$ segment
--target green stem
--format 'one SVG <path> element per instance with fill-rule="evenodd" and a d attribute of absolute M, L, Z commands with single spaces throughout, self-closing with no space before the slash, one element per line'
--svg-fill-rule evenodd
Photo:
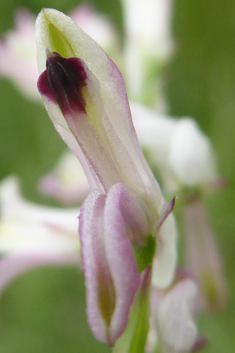
<path fill-rule="evenodd" d="M 113 349 L 113 353 L 145 353 L 145 347 L 149 329 L 150 306 L 149 301 L 149 289 L 151 281 L 151 270 L 150 265 L 144 272 L 140 289 L 136 296 L 130 315 L 129 323 L 126 330 L 122 336 L 117 340 Z"/>

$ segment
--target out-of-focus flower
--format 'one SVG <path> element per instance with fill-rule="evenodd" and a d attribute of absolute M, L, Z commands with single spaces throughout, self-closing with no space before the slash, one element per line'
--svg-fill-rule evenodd
<path fill-rule="evenodd" d="M 141 145 L 161 174 L 165 191 L 178 193 L 182 187 L 196 187 L 206 191 L 215 181 L 217 177 L 217 171 L 214 151 L 209 139 L 201 132 L 195 121 L 190 118 L 182 118 L 178 120 L 166 117 L 158 116 L 153 112 L 137 104 L 132 104 L 131 108 L 134 118 L 134 122 Z M 226 287 L 222 269 L 222 262 L 220 256 L 208 218 L 208 215 L 198 194 L 196 200 L 192 200 L 183 205 L 183 216 L 185 231 L 186 253 L 186 265 L 185 269 L 196 282 L 199 287 L 201 296 L 198 305 L 209 308 L 217 308 L 224 305 L 226 296 Z"/>
<path fill-rule="evenodd" d="M 157 79 L 156 73 L 168 57 L 172 50 L 172 40 L 170 34 L 171 0 L 148 0 L 144 1 L 140 0 L 122 0 L 124 21 L 126 34 L 125 39 L 125 51 L 124 55 L 126 63 L 125 68 L 125 75 L 127 79 L 127 88 L 133 98 L 137 99 L 141 99 L 150 84 L 151 79 L 154 75 L 156 81 Z M 145 85 L 147 81 L 149 85 Z"/>
<path fill-rule="evenodd" d="M 11 279 L 22 272 L 32 268 L 54 264 L 61 265 L 66 264 L 71 265 L 75 265 L 79 263 L 79 252 L 80 248 L 79 241 L 77 234 L 79 210 L 71 209 L 64 210 L 35 205 L 24 200 L 19 193 L 18 179 L 14 177 L 9 177 L 0 184 L 1 219 L 0 220 L 0 253 L 2 257 L 0 261 L 0 290 L 6 286 Z"/>
<path fill-rule="evenodd" d="M 56 129 L 79 159 L 87 176 L 92 191 L 83 204 L 80 216 L 79 234 L 81 239 L 81 246 L 87 293 L 87 307 L 88 321 L 95 336 L 111 346 L 125 329 L 127 324 L 130 308 L 141 281 L 141 273 L 152 263 L 156 235 L 157 241 L 156 255 L 160 261 L 155 261 L 153 271 L 165 265 L 165 276 L 155 277 L 155 282 L 160 286 L 167 286 L 171 281 L 175 265 L 176 254 L 175 245 L 175 228 L 170 235 L 165 233 L 172 208 L 171 203 L 165 211 L 162 207 L 165 203 L 158 185 L 143 155 L 136 136 L 132 121 L 123 79 L 117 67 L 98 44 L 77 26 L 70 18 L 55 10 L 45 9 L 39 14 L 36 24 L 36 34 L 39 70 L 41 74 L 37 84 L 47 110 Z M 171 261 L 165 261 L 164 254 L 170 255 Z"/>
<path fill-rule="evenodd" d="M 34 28 L 35 18 L 29 11 L 20 9 L 15 13 L 15 29 L 8 31 L 4 37 L 0 42 L 0 74 L 12 80 L 22 92 L 29 98 L 38 100 L 40 98 L 37 91 L 37 80 L 36 57 L 36 48 L 34 32 Z"/>
<path fill-rule="evenodd" d="M 197 329 L 193 319 L 193 314 L 192 314 L 197 291 L 196 285 L 190 280 L 183 280 L 177 284 L 167 293 L 158 306 L 156 316 L 156 324 L 159 342 L 162 353 L 190 353 L 197 339 Z"/>
<path fill-rule="evenodd" d="M 200 289 L 199 295 L 200 293 L 199 307 L 205 308 L 216 309 L 220 308 L 225 305 L 226 297 L 226 285 L 222 267 L 222 262 L 218 248 L 211 227 L 209 223 L 208 216 L 203 204 L 200 200 L 195 200 L 185 206 L 183 210 L 183 217 L 185 230 L 186 254 L 186 268 L 190 275 L 197 283 Z"/>
<path fill-rule="evenodd" d="M 156 350 L 164 353 L 179 353 L 194 352 L 202 348 L 206 345 L 207 341 L 205 338 L 198 335 L 196 326 L 194 322 L 196 311 L 197 288 L 195 283 L 190 279 L 185 279 L 177 282 L 174 286 L 167 290 L 160 290 L 152 287 L 151 292 L 151 312 L 150 329 L 146 349 L 149 352 L 155 352 L 157 346 L 159 348 Z"/>
<path fill-rule="evenodd" d="M 62 155 L 57 164 L 54 170 L 46 175 L 41 179 L 39 187 L 42 193 L 60 201 L 61 204 L 67 205 L 71 205 L 81 203 L 87 195 L 89 190 L 87 180 L 81 165 L 78 161 L 75 155 L 68 150 Z"/>
<path fill-rule="evenodd" d="M 38 92 L 37 87 L 38 72 L 36 54 L 35 33 L 35 16 L 31 14 L 28 10 L 20 9 L 15 14 L 15 29 L 8 31 L 0 42 L 0 75 L 8 78 L 13 81 L 21 92 L 28 98 L 42 102 Z M 70 12 L 70 15 L 77 24 L 82 28 L 104 48 L 110 53 L 118 58 L 119 52 L 118 36 L 113 26 L 106 17 L 95 12 L 90 5 L 80 5 Z"/>
<path fill-rule="evenodd" d="M 172 118 L 157 115 L 152 111 L 138 104 L 132 103 L 131 108 L 134 123 L 140 143 L 143 149 L 146 150 L 150 159 L 162 175 L 164 189 L 169 192 L 176 192 L 184 186 L 189 187 L 203 187 L 215 181 L 217 174 L 215 156 L 213 148 L 210 141 L 207 137 L 199 128 L 195 121 L 191 118 L 181 118 L 177 120 Z"/>

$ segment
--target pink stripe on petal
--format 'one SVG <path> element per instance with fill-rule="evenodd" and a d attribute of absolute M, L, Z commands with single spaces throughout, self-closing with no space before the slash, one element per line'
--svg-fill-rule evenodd
<path fill-rule="evenodd" d="M 81 243 L 82 261 L 85 278 L 87 309 L 87 314 L 88 322 L 93 333 L 96 338 L 108 344 L 107 332 L 108 330 L 99 305 L 98 280 L 98 267 L 101 261 L 102 246 L 99 242 L 100 234 L 102 231 L 102 222 L 103 218 L 102 213 L 103 213 L 106 195 L 102 194 L 97 191 L 93 191 L 88 195 L 81 208 L 79 219 L 79 232 Z"/>
<path fill-rule="evenodd" d="M 111 188 L 107 196 L 98 191 L 94 191 L 90 193 L 83 204 L 80 213 L 79 231 L 81 240 L 82 258 L 85 277 L 87 300 L 87 310 L 88 322 L 95 337 L 100 340 L 112 346 L 117 338 L 122 334 L 125 329 L 128 322 L 129 311 L 135 295 L 139 287 L 140 279 L 131 244 L 127 236 L 126 223 L 121 208 L 121 190 L 123 186 L 118 184 Z M 105 303 L 112 309 L 107 321 L 107 310 L 101 305 Z"/>
<path fill-rule="evenodd" d="M 114 202 L 117 206 L 122 215 L 123 219 L 125 223 L 126 231 L 128 237 L 131 242 L 132 243 L 138 246 L 144 246 L 146 238 L 150 233 L 150 228 L 148 220 L 144 211 L 148 211 L 146 204 L 135 194 L 123 184 L 119 183 L 114 185 L 110 190 L 108 196 L 108 200 L 115 200 Z"/>
<path fill-rule="evenodd" d="M 113 342 L 123 333 L 128 322 L 128 317 L 130 308 L 140 284 L 140 276 L 138 272 L 131 244 L 126 233 L 126 223 L 123 216 L 121 203 L 123 195 L 123 185 L 119 184 L 113 186 L 108 194 L 105 208 L 104 221 L 104 233 L 106 253 L 110 271 L 112 276 L 116 293 L 116 306 L 111 323 L 111 338 Z"/>

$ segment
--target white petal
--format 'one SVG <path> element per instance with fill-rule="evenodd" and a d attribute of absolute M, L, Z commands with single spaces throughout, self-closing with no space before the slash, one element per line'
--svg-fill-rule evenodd
<path fill-rule="evenodd" d="M 172 214 L 170 214 L 162 225 L 160 230 L 157 236 L 157 244 L 156 251 L 153 263 L 152 280 L 152 284 L 154 287 L 162 289 L 168 287 L 172 281 L 176 265 L 177 256 L 176 241 L 176 227 L 174 218 Z"/>
<path fill-rule="evenodd" d="M 210 141 L 202 131 L 201 132 L 194 120 L 189 118 L 184 118 L 178 122 L 171 144 L 169 159 L 170 164 L 172 169 L 181 182 L 187 185 L 196 185 L 208 182 L 214 180 L 216 177 L 216 169 L 215 156 Z"/>
<path fill-rule="evenodd" d="M 195 297 L 197 293 L 196 285 L 190 280 L 185 280 L 178 283 L 165 297 L 159 307 L 156 320 L 158 330 L 162 353 L 189 353 L 197 337 L 197 329 L 193 321 L 191 313 Z"/>

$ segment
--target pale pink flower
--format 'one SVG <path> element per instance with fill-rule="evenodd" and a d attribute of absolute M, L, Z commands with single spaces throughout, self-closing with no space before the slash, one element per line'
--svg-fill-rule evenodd
<path fill-rule="evenodd" d="M 197 291 L 196 285 L 190 280 L 183 280 L 175 285 L 165 296 L 158 306 L 156 316 L 156 324 L 161 352 L 164 353 L 190 353 L 197 339 L 197 329 L 193 317 L 193 308 L 194 308 Z"/>
<path fill-rule="evenodd" d="M 98 44 L 77 26 L 70 18 L 55 10 L 45 9 L 39 14 L 36 24 L 36 34 L 39 70 L 41 74 L 37 84 L 47 110 L 55 127 L 80 161 L 92 190 L 83 204 L 80 215 L 79 231 L 87 294 L 87 310 L 88 320 L 95 337 L 112 346 L 125 329 L 128 322 L 130 308 L 141 281 L 140 273 L 152 262 L 152 258 L 139 270 L 134 253 L 134 248 L 139 249 L 146 246 L 149 235 L 157 238 L 156 260 L 153 269 L 159 272 L 163 264 L 165 276 L 155 276 L 155 283 L 160 286 L 167 286 L 171 281 L 174 270 L 176 257 L 175 240 L 175 228 L 171 227 L 172 232 L 168 234 L 167 224 L 171 221 L 171 205 L 164 209 L 165 203 L 158 185 L 141 151 L 132 122 L 124 81 L 117 67 Z M 53 37 L 49 25 L 53 23 Z M 166 254 L 168 261 L 164 261 Z"/>
<path fill-rule="evenodd" d="M 175 119 L 170 117 L 162 116 L 147 108 L 136 103 L 131 103 L 131 109 L 134 123 L 140 143 L 143 149 L 147 151 L 151 162 L 156 166 L 162 177 L 164 191 L 177 193 L 183 187 L 194 187 L 205 188 L 214 182 L 218 176 L 216 159 L 214 150 L 210 140 L 200 129 L 198 125 L 194 119 L 186 117 Z"/>
<path fill-rule="evenodd" d="M 0 42 L 0 74 L 12 80 L 22 92 L 29 98 L 39 100 L 39 96 L 37 90 L 37 79 L 36 56 L 36 47 L 34 33 L 34 29 L 35 17 L 28 11 L 24 9 L 16 11 L 15 18 L 15 29 L 8 31 Z"/>
<path fill-rule="evenodd" d="M 144 1 L 140 0 L 122 0 L 125 32 L 125 45 L 124 49 L 125 71 L 125 75 L 127 82 L 128 91 L 134 99 L 142 99 L 145 93 L 147 81 L 149 85 L 152 78 L 151 69 L 159 67 L 168 59 L 173 47 L 170 33 L 171 27 L 170 23 L 171 21 L 172 0 L 148 0 Z M 157 80 L 157 76 L 154 78 Z"/>
<path fill-rule="evenodd" d="M 79 264 L 79 254 L 80 246 L 77 234 L 79 210 L 71 209 L 65 210 L 36 205 L 24 200 L 20 194 L 19 189 L 19 183 L 17 177 L 9 177 L 0 184 L 1 217 L 0 224 L 0 253 L 2 257 L 0 261 L 0 290 L 2 290 L 14 277 L 31 268 L 56 264 L 57 265 L 73 265 L 75 266 Z"/>
<path fill-rule="evenodd" d="M 186 252 L 185 250 L 186 262 L 185 266 L 190 275 L 197 283 L 200 289 L 200 298 L 198 304 L 201 308 L 217 309 L 222 307 L 225 305 L 227 292 L 226 283 L 223 271 L 222 261 L 218 246 L 210 224 L 206 210 L 201 200 L 195 200 L 184 206 L 183 212 L 183 216 L 185 232 Z"/>
<path fill-rule="evenodd" d="M 202 348 L 206 345 L 207 341 L 204 337 L 198 335 L 195 322 L 195 318 L 197 311 L 197 285 L 190 279 L 185 279 L 177 282 L 169 290 L 160 290 L 152 287 L 151 292 L 151 311 L 150 328 L 146 348 L 147 352 L 154 352 L 158 346 L 158 352 L 169 353 L 187 353 L 195 352 Z"/>

